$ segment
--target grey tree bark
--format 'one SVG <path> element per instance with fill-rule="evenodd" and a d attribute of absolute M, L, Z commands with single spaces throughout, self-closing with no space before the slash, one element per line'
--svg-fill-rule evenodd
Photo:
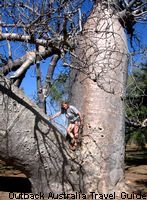
<path fill-rule="evenodd" d="M 48 119 L 44 113 L 22 93 L 23 92 L 14 86 L 11 86 L 10 82 L 5 78 L 0 78 L 0 145 L 0 158 L 19 169 L 28 177 L 32 185 L 32 192 L 37 193 L 42 192 L 46 197 L 50 192 L 57 193 L 66 192 L 70 192 L 74 190 L 79 191 L 80 189 L 80 185 L 79 181 L 80 171 L 81 166 L 76 160 L 76 155 L 69 151 L 68 145 L 63 138 L 59 129 L 54 122 L 50 123 Z"/>
<path fill-rule="evenodd" d="M 77 50 L 77 54 L 81 58 L 77 60 L 73 59 L 73 64 L 77 69 L 80 65 L 80 68 L 84 73 L 74 70 L 71 74 L 72 81 L 71 83 L 72 87 L 71 98 L 72 103 L 77 106 L 84 115 L 84 127 L 81 154 L 82 166 L 84 171 L 83 182 L 83 187 L 86 192 L 94 191 L 107 193 L 109 192 L 122 190 L 124 182 L 124 135 L 125 131 L 124 116 L 124 104 L 126 84 L 128 59 L 127 56 L 127 47 L 126 38 L 123 27 L 119 22 L 117 15 L 114 15 L 112 10 L 99 5 L 94 10 L 84 27 L 83 34 L 79 40 L 79 47 Z"/>

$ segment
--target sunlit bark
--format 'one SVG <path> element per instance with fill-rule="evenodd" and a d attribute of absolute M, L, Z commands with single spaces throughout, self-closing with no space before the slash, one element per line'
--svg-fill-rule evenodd
<path fill-rule="evenodd" d="M 78 71 L 73 71 L 71 75 L 73 79 L 72 86 L 72 92 L 71 96 L 73 104 L 77 106 L 84 115 L 84 125 L 82 146 L 81 155 L 82 164 L 84 172 L 83 181 L 83 189 L 87 192 L 94 191 L 106 193 L 123 189 L 125 190 L 124 185 L 124 134 L 125 130 L 124 123 L 124 104 L 127 70 L 127 45 L 124 31 L 116 16 L 112 14 L 111 9 L 102 8 L 100 4 L 93 12 L 84 27 L 83 34 L 79 41 L 79 47 L 76 51 L 80 58 L 77 62 L 86 70 L 90 71 L 89 78 Z"/>

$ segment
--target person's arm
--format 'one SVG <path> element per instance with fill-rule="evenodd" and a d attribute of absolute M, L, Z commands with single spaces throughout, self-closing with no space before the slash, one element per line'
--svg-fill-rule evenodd
<path fill-rule="evenodd" d="M 51 117 L 49 117 L 50 120 L 55 118 L 61 115 L 61 111 L 59 112 L 58 112 L 54 115 Z"/>
<path fill-rule="evenodd" d="M 83 121 L 83 120 L 82 116 L 80 112 L 78 112 L 78 116 L 79 114 L 81 125 Z"/>

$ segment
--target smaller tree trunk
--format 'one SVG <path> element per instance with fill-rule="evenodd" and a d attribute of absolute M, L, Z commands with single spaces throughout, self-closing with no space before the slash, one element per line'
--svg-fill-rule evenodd
<path fill-rule="evenodd" d="M 36 48 L 36 53 L 37 51 L 36 56 L 36 73 L 37 89 L 37 104 L 41 110 L 45 113 L 46 113 L 46 109 L 45 100 L 43 93 L 43 90 L 41 77 L 42 77 L 40 68 L 40 64 L 39 59 L 40 61 L 39 56 L 39 49 L 37 45 Z"/>

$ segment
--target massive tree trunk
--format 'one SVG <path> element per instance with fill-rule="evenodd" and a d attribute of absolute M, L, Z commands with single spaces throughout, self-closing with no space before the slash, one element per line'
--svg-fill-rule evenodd
<path fill-rule="evenodd" d="M 55 123 L 50 123 L 44 113 L 22 93 L 19 89 L 14 86 L 12 86 L 8 80 L 4 78 L 0 78 L 0 158 L 19 169 L 28 177 L 32 185 L 32 193 L 41 193 L 46 196 L 48 196 L 49 192 L 58 193 L 64 192 L 80 191 L 80 172 L 81 166 L 76 160 L 76 155 L 69 151 L 68 144 L 62 136 L 58 126 L 57 128 Z"/>
<path fill-rule="evenodd" d="M 124 173 L 124 104 L 125 92 L 127 73 L 127 47 L 125 34 L 123 28 L 119 22 L 117 15 L 113 14 L 113 10 L 109 9 L 102 5 L 98 5 L 90 16 L 84 27 L 82 36 L 79 41 L 79 47 L 76 52 L 80 59 L 78 60 L 73 60 L 74 67 L 79 69 L 83 72 L 73 70 L 71 74 L 72 80 L 71 86 L 72 84 L 71 100 L 73 104 L 77 106 L 84 115 L 84 125 L 81 155 L 82 165 L 84 173 L 83 180 L 83 190 L 87 192 L 111 192 L 123 189 Z"/>

